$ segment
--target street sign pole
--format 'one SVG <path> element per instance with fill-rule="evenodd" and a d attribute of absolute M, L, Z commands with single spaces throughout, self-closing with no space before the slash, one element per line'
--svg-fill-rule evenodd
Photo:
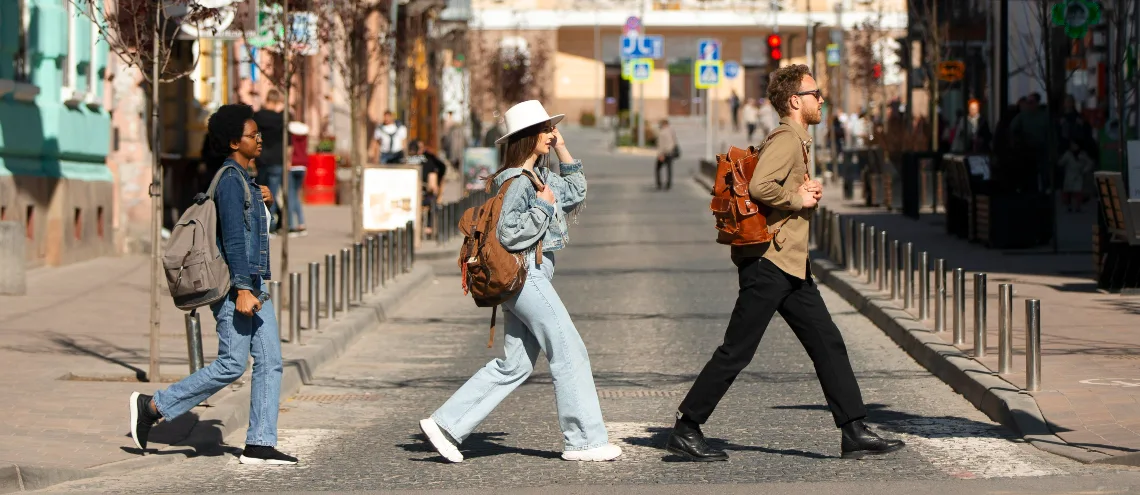
<path fill-rule="evenodd" d="M 644 99 L 645 83 L 639 84 L 638 139 L 638 148 L 644 148 L 645 144 L 645 103 Z M 645 6 L 646 0 L 640 0 L 640 11 L 638 17 L 640 21 L 645 18 Z M 644 36 L 646 33 L 644 23 L 642 23 L 640 35 Z"/>

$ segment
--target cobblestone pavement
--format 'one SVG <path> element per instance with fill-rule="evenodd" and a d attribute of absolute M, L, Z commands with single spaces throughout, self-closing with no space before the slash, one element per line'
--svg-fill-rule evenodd
<path fill-rule="evenodd" d="M 735 295 L 736 274 L 724 248 L 713 243 L 705 194 L 687 180 L 685 166 L 679 167 L 671 192 L 653 190 L 651 159 L 584 155 L 591 193 L 578 225 L 572 225 L 570 248 L 558 253 L 555 283 L 588 347 L 611 440 L 623 446 L 626 455 L 611 463 L 562 462 L 550 375 L 543 359 L 532 378 L 508 398 L 463 446 L 466 462 L 448 465 L 426 446 L 415 422 L 428 415 L 485 362 L 503 352 L 485 347 L 490 314 L 462 295 L 454 263 L 442 260 L 436 267 L 437 280 L 378 329 L 364 335 L 344 357 L 323 369 L 310 384 L 281 405 L 281 448 L 303 459 L 297 467 L 268 469 L 239 465 L 233 455 L 198 458 L 129 475 L 83 480 L 51 488 L 60 491 L 139 492 L 209 492 L 319 490 L 452 489 L 505 493 L 512 487 L 548 487 L 541 492 L 600 493 L 602 484 L 631 486 L 629 493 L 691 492 L 691 484 L 739 483 L 731 492 L 741 493 L 783 487 L 789 492 L 818 493 L 818 489 L 853 489 L 857 494 L 888 486 L 900 494 L 937 487 L 991 489 L 1080 485 L 1096 487 L 1140 486 L 1140 478 L 1128 471 L 1077 464 L 1022 444 L 921 368 L 837 295 L 824 289 L 826 301 L 846 337 L 874 428 L 909 441 L 909 448 L 880 461 L 838 460 L 839 440 L 807 356 L 782 319 L 775 319 L 754 362 L 739 378 L 704 430 L 715 444 L 731 451 L 729 463 L 681 463 L 661 449 L 677 404 L 721 338 Z M 243 432 L 228 439 L 240 449 Z"/>

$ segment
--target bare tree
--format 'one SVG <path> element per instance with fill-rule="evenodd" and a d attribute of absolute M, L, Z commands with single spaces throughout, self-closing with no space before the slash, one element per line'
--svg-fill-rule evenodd
<path fill-rule="evenodd" d="M 854 86 L 862 90 L 864 105 L 870 106 L 874 97 L 878 96 L 880 86 L 881 62 L 877 56 L 875 47 L 877 42 L 883 35 L 881 28 L 881 16 L 866 19 L 849 32 L 850 40 L 848 47 L 850 57 L 847 69 L 849 79 Z M 877 65 L 880 71 L 875 70 Z"/>
<path fill-rule="evenodd" d="M 384 14 L 392 0 L 322 0 L 316 8 L 318 16 L 318 36 L 322 45 L 327 47 L 329 58 L 333 68 L 338 74 L 347 98 L 350 114 L 352 149 L 351 157 L 353 173 L 352 186 L 353 195 L 352 206 L 353 238 L 359 240 L 363 238 L 362 185 L 363 165 L 367 160 L 367 143 L 365 113 L 376 85 L 387 78 L 391 47 L 389 43 L 391 32 L 388 21 Z"/>
<path fill-rule="evenodd" d="M 1128 25 L 1140 14 L 1140 7 L 1135 0 L 1111 0 L 1111 2 L 1101 2 L 1106 8 L 1104 13 L 1106 21 L 1111 29 L 1112 41 L 1108 66 L 1113 82 L 1110 86 L 1110 92 L 1114 101 L 1115 119 L 1119 123 L 1120 141 L 1119 153 L 1122 175 L 1127 186 L 1129 179 L 1128 172 L 1128 148 L 1125 144 L 1129 137 L 1129 131 L 1136 128 L 1130 128 L 1127 108 L 1128 102 L 1140 97 L 1137 93 L 1138 87 L 1135 60 L 1129 60 L 1128 47 L 1136 47 L 1140 41 L 1140 34 L 1135 26 Z M 1135 116 L 1140 124 L 1140 114 Z M 1130 69 L 1134 72 L 1128 75 Z"/>
<path fill-rule="evenodd" d="M 242 38 L 250 61 L 270 84 L 282 92 L 285 104 L 282 118 L 285 125 L 282 130 L 282 177 L 281 186 L 274 201 L 279 201 L 281 205 L 279 212 L 282 228 L 287 234 L 289 230 L 289 182 L 291 178 L 289 170 L 291 157 L 287 152 L 289 143 L 288 123 L 290 119 L 291 103 L 291 90 L 293 86 L 293 77 L 300 72 L 304 65 L 306 50 L 317 40 L 299 39 L 305 34 L 296 32 L 294 27 L 304 21 L 300 16 L 309 16 L 309 12 L 293 12 L 294 9 L 303 9 L 310 2 L 306 0 L 265 0 L 264 5 L 277 15 L 269 21 L 270 26 L 265 26 L 267 33 L 257 33 L 258 36 L 266 36 L 267 39 L 260 39 L 256 44 L 264 46 L 273 55 L 270 67 L 265 67 L 254 51 L 255 47 L 247 32 L 242 29 Z M 281 244 L 281 274 L 289 273 L 289 235 L 279 236 Z M 247 12 L 248 15 L 257 16 L 259 12 Z M 290 289 L 284 289 L 284 294 L 291 294 Z"/>
<path fill-rule="evenodd" d="M 170 67 L 179 24 L 196 25 L 198 32 L 212 31 L 221 20 L 224 13 L 221 9 L 204 7 L 195 0 L 168 0 L 161 2 L 150 0 L 69 0 L 77 9 L 80 14 L 90 19 L 108 48 L 128 66 L 136 68 L 142 74 L 144 87 L 147 91 L 148 115 L 152 161 L 152 178 L 149 193 L 152 199 L 151 226 L 151 266 L 149 335 L 150 339 L 148 381 L 154 382 L 160 380 L 160 286 L 163 275 L 161 262 L 162 196 L 162 171 L 159 159 L 161 148 L 158 92 L 160 84 L 175 81 L 189 74 L 198 63 L 197 52 L 189 65 L 180 69 Z"/>
<path fill-rule="evenodd" d="M 943 90 L 940 86 L 939 72 L 942 64 L 949 59 L 950 52 L 949 45 L 949 21 L 939 19 L 938 0 L 908 0 L 909 9 L 914 13 L 911 17 L 919 21 L 916 31 L 920 32 L 920 38 L 924 47 L 921 60 L 924 71 L 927 75 L 932 109 L 930 116 L 931 136 L 931 150 L 938 150 L 940 132 L 937 111 L 939 107 Z M 910 67 L 910 61 L 903 61 L 905 67 Z"/>

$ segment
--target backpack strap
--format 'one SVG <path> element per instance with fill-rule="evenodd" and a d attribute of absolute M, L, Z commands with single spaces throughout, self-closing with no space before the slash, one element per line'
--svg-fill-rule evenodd
<path fill-rule="evenodd" d="M 490 333 L 489 340 L 487 345 L 488 349 L 492 347 L 494 341 L 495 331 L 495 327 L 497 314 L 497 310 L 498 304 L 493 307 L 492 317 L 490 327 Z"/>
<path fill-rule="evenodd" d="M 237 165 L 230 163 L 226 163 L 216 173 L 211 182 L 205 194 L 207 198 L 215 199 L 217 186 L 224 172 L 228 169 L 235 169 L 240 171 Z M 251 197 L 248 186 L 243 188 L 245 204 L 251 204 Z"/>

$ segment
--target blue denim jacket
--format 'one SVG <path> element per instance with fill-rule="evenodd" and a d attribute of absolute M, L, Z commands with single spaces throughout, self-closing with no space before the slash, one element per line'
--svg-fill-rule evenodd
<path fill-rule="evenodd" d="M 530 181 L 524 177 L 515 180 L 505 194 L 497 228 L 499 241 L 509 251 L 515 252 L 533 249 L 540 239 L 543 252 L 556 251 L 564 248 L 569 239 L 566 216 L 576 210 L 586 198 L 587 186 L 580 159 L 573 162 L 560 164 L 560 174 L 555 174 L 545 167 L 536 168 L 535 172 L 540 181 L 552 188 L 555 198 L 555 205 L 551 205 L 537 198 L 537 193 Z M 518 167 L 505 170 L 495 177 L 493 183 L 497 190 L 508 180 L 523 173 L 524 168 Z"/>
<path fill-rule="evenodd" d="M 233 288 L 250 290 L 257 294 L 261 291 L 261 282 L 271 278 L 269 259 L 269 242 L 265 212 L 261 199 L 260 187 L 235 160 L 227 159 L 226 164 L 234 164 L 237 168 L 226 169 L 218 183 L 215 195 L 219 225 L 218 244 L 230 269 Z M 250 190 L 250 203 L 245 202 L 243 187 Z"/>

